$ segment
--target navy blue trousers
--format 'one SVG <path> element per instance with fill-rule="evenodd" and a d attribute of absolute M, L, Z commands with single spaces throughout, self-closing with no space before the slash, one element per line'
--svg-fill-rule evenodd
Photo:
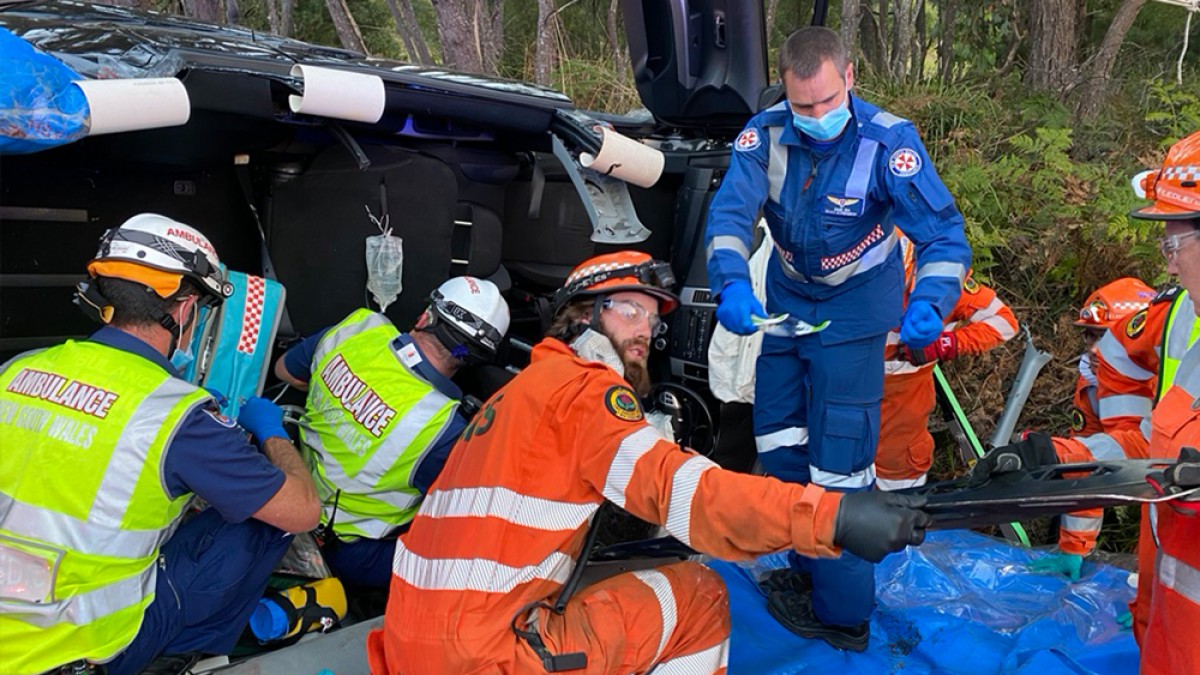
<path fill-rule="evenodd" d="M 823 344 L 819 335 L 790 338 L 766 335 L 756 367 L 754 430 L 759 461 L 768 474 L 788 482 L 815 483 L 831 490 L 846 492 L 874 489 L 874 456 L 878 442 L 880 410 L 883 388 L 885 335 L 830 345 Z M 816 616 L 824 623 L 855 627 L 868 619 L 874 606 L 873 565 L 845 551 L 838 559 L 804 560 L 792 554 L 793 566 L 813 573 L 813 606 Z"/>
<path fill-rule="evenodd" d="M 386 589 L 391 585 L 392 565 L 396 543 L 396 537 L 389 537 L 381 540 L 362 538 L 347 542 L 338 542 L 325 546 L 322 550 L 322 554 L 334 575 L 347 586 Z"/>
<path fill-rule="evenodd" d="M 254 519 L 235 524 L 226 523 L 214 509 L 208 509 L 180 526 L 159 551 L 166 567 L 158 570 L 154 600 L 148 608 L 137 637 L 107 668 L 109 675 L 131 675 L 138 672 L 160 654 L 179 654 L 196 651 L 213 654 L 228 654 L 249 622 L 249 616 L 263 594 L 269 575 L 284 555 L 294 537 L 276 528 Z"/>

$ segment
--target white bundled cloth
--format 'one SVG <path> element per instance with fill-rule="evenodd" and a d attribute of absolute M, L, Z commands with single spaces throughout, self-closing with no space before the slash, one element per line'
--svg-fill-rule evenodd
<path fill-rule="evenodd" d="M 748 336 L 741 336 L 730 332 L 718 323 L 715 328 L 708 352 L 708 369 L 710 389 L 715 397 L 724 403 L 739 402 L 752 404 L 754 400 L 756 363 L 761 351 L 763 333 L 758 331 Z M 749 269 L 753 291 L 757 299 L 765 305 L 766 300 L 765 287 L 767 266 L 774 244 L 765 220 L 761 219 L 756 226 L 764 233 L 761 244 L 749 260 Z"/>
<path fill-rule="evenodd" d="M 391 216 L 385 215 L 382 221 L 371 213 L 367 207 L 368 218 L 380 229 L 381 234 L 368 236 L 366 240 L 366 260 L 368 277 L 366 287 L 380 307 L 380 312 L 385 312 L 388 305 L 395 301 L 402 290 L 402 273 L 403 261 L 402 238 L 392 235 L 392 231 L 388 223 Z"/>

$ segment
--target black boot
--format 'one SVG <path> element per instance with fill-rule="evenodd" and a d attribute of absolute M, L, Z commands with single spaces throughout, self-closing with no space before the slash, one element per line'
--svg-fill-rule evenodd
<path fill-rule="evenodd" d="M 806 572 L 802 572 L 790 567 L 773 570 L 757 582 L 760 589 L 764 594 L 769 596 L 773 592 L 789 590 L 797 593 L 804 594 L 811 592 L 813 586 L 811 574 Z"/>
<path fill-rule="evenodd" d="M 824 640 L 836 649 L 860 652 L 867 650 L 869 640 L 869 623 L 865 622 L 855 627 L 840 626 L 821 622 L 813 612 L 810 593 L 803 594 L 785 590 L 772 592 L 768 597 L 767 605 L 769 613 L 786 628 L 797 635 L 807 638 Z"/>

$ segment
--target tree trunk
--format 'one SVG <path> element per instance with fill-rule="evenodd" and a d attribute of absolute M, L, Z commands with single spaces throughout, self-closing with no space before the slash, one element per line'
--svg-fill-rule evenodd
<path fill-rule="evenodd" d="M 213 23 L 219 23 L 221 15 L 220 6 L 220 0 L 182 0 L 182 4 L 183 12 L 186 17 Z"/>
<path fill-rule="evenodd" d="M 1122 43 L 1125 37 L 1147 0 L 1123 0 L 1106 32 L 1099 50 L 1093 58 L 1082 85 L 1082 92 L 1077 111 L 1078 118 L 1082 120 L 1091 120 L 1100 112 L 1107 100 L 1110 77 Z"/>
<path fill-rule="evenodd" d="M 442 48 L 442 58 L 445 65 L 460 71 L 493 75 L 497 73 L 503 49 L 503 0 L 432 0 L 436 15 Z"/>
<path fill-rule="evenodd" d="M 397 33 L 401 38 L 410 61 L 425 66 L 432 66 L 434 62 L 419 24 L 416 19 L 414 10 L 410 0 L 386 0 L 396 25 Z"/>
<path fill-rule="evenodd" d="M 270 32 L 276 35 L 280 35 L 282 31 L 281 19 L 277 0 L 265 0 L 265 3 L 268 16 L 268 24 Z"/>
<path fill-rule="evenodd" d="M 481 72 L 491 75 L 495 75 L 499 73 L 504 47 L 504 29 L 503 0 L 477 0 L 478 8 L 478 17 L 477 21 L 482 38 L 480 51 L 483 68 Z"/>
<path fill-rule="evenodd" d="M 953 78 L 954 66 L 954 46 L 957 0 L 942 0 L 939 13 L 939 43 L 938 48 L 939 70 L 939 76 L 943 84 L 950 84 Z"/>
<path fill-rule="evenodd" d="M 858 61 L 858 41 L 861 18 L 861 0 L 843 0 L 841 15 L 841 24 L 840 33 L 848 56 L 851 61 Z M 773 13 L 777 0 L 768 3 L 768 26 L 773 25 Z"/>
<path fill-rule="evenodd" d="M 368 53 L 359 28 L 350 12 L 345 0 L 324 0 L 333 22 L 335 30 L 343 48 L 365 54 Z"/>
<path fill-rule="evenodd" d="M 226 7 L 225 18 L 227 23 L 237 25 L 240 20 L 240 8 L 237 0 L 226 0 Z"/>
<path fill-rule="evenodd" d="M 910 56 L 909 78 L 911 82 L 919 82 L 923 79 L 924 65 L 927 48 L 927 31 L 926 0 L 917 0 L 914 35 Z"/>
<path fill-rule="evenodd" d="M 623 76 L 629 73 L 631 67 L 627 50 L 622 45 L 620 38 L 620 13 L 619 5 L 621 0 L 610 0 L 607 22 L 607 37 L 611 51 L 614 71 L 620 79 L 628 79 Z"/>
<path fill-rule="evenodd" d="M 291 38 L 293 30 L 293 18 L 294 14 L 295 0 L 280 0 L 281 18 L 281 26 L 280 35 Z"/>
<path fill-rule="evenodd" d="M 910 55 L 912 50 L 916 16 L 916 5 L 921 0 L 895 0 L 894 5 L 895 16 L 892 35 L 892 47 L 889 70 L 893 77 L 901 81 L 906 81 L 908 75 Z"/>
<path fill-rule="evenodd" d="M 550 86 L 554 67 L 556 63 L 558 50 L 556 4 L 555 0 L 538 0 L 538 15 L 535 47 L 534 80 L 538 85 Z"/>
<path fill-rule="evenodd" d="M 779 0 L 766 0 L 765 22 L 766 34 L 768 37 L 768 41 L 775 24 L 775 19 L 777 15 Z M 847 0 L 845 1 L 849 2 L 852 0 Z"/>
<path fill-rule="evenodd" d="M 1077 60 L 1076 24 L 1077 14 L 1074 3 L 1061 0 L 1029 0 L 1029 60 L 1026 66 L 1024 81 L 1033 90 L 1061 96 L 1076 78 Z"/>

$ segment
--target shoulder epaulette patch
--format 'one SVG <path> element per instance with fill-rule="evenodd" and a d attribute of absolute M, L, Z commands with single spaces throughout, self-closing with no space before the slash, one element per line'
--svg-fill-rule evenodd
<path fill-rule="evenodd" d="M 1182 292 L 1183 288 L 1179 285 L 1173 285 L 1160 291 L 1151 302 L 1151 304 L 1156 304 L 1164 302 L 1171 302 Z"/>
<path fill-rule="evenodd" d="M 1132 338 L 1136 338 L 1141 335 L 1145 328 L 1148 317 L 1148 310 L 1144 309 L 1132 316 L 1126 325 L 1125 332 L 1128 337 Z"/>
<path fill-rule="evenodd" d="M 963 290 L 970 294 L 977 294 L 980 289 L 980 285 L 971 277 L 967 277 L 963 283 Z"/>
<path fill-rule="evenodd" d="M 643 419 L 643 415 L 638 398 L 630 388 L 623 386 L 612 386 L 605 392 L 604 399 L 605 406 L 612 415 L 624 421 L 635 422 Z"/>

